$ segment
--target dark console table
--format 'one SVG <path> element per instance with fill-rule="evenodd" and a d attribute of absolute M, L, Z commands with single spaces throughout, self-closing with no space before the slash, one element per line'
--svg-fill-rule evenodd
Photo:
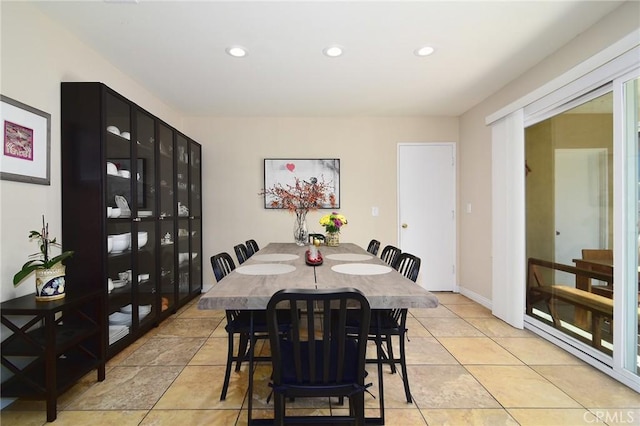
<path fill-rule="evenodd" d="M 8 336 L 1 344 L 1 364 L 14 374 L 0 385 L 3 397 L 20 397 L 46 400 L 47 422 L 55 421 L 57 414 L 57 398 L 91 370 L 97 369 L 97 380 L 102 381 L 105 377 L 105 361 L 106 345 L 103 333 L 103 293 L 98 291 L 79 295 L 68 294 L 64 299 L 47 302 L 36 302 L 34 295 L 28 295 L 0 303 L 0 317 L 2 325 L 11 330 Z"/>

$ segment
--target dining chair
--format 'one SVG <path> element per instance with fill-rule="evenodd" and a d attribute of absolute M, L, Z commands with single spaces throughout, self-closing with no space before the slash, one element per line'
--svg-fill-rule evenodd
<path fill-rule="evenodd" d="M 400 248 L 390 245 L 386 245 L 383 249 L 380 256 L 381 259 L 390 266 L 395 268 L 395 264 L 401 252 Z"/>
<path fill-rule="evenodd" d="M 377 239 L 372 239 L 369 244 L 367 249 L 367 253 L 368 252 L 374 255 L 377 255 L 380 245 L 380 241 L 376 240 Z"/>
<path fill-rule="evenodd" d="M 364 425 L 364 393 L 367 386 L 365 382 L 366 349 L 371 311 L 368 301 L 359 290 L 348 288 L 334 289 L 286 289 L 276 292 L 267 304 L 267 320 L 272 358 L 272 369 L 271 384 L 274 400 L 274 424 L 281 425 L 288 423 L 345 423 Z M 286 416 L 286 399 L 333 397 L 349 399 L 349 416 L 299 417 Z M 348 313 L 356 316 L 361 328 L 349 333 L 346 326 Z M 286 325 L 276 313 L 283 309 L 290 311 L 289 321 Z M 290 328 L 290 334 L 285 337 L 278 331 L 285 325 Z M 298 310 L 308 313 L 298 317 Z"/>
<path fill-rule="evenodd" d="M 250 239 L 245 242 L 247 251 L 247 259 L 249 258 L 258 251 L 259 251 L 259 247 L 257 243 L 254 239 Z"/>
<path fill-rule="evenodd" d="M 367 358 L 367 363 L 381 363 L 389 364 L 392 373 L 397 373 L 396 364 L 400 363 L 402 377 L 407 403 L 412 403 L 412 398 L 409 385 L 406 363 L 405 342 L 407 329 L 406 324 L 408 309 L 395 308 L 397 309 L 372 309 L 368 339 L 375 342 L 378 349 L 377 358 Z M 420 258 L 408 253 L 401 253 L 395 263 L 399 273 L 415 282 L 419 272 L 421 264 Z M 351 334 L 359 325 L 356 318 L 348 316 L 347 326 Z M 394 357 L 392 337 L 397 335 L 399 339 L 399 358 Z"/>
<path fill-rule="evenodd" d="M 234 361 L 236 362 L 236 373 L 240 370 L 242 361 L 247 359 L 248 355 L 247 346 L 252 351 L 257 339 L 268 339 L 266 324 L 265 311 L 263 310 L 254 311 L 246 310 L 226 310 L 227 325 L 224 327 L 228 335 L 228 348 L 226 369 L 220 400 L 225 400 L 230 379 L 231 367 Z M 211 262 L 216 280 L 219 282 L 236 268 L 231 255 L 225 252 L 222 252 L 211 257 Z M 234 335 L 239 335 L 239 345 L 237 355 L 234 351 Z M 251 314 L 253 317 L 253 338 L 250 339 Z M 268 361 L 270 357 L 255 357 L 255 361 Z"/>
<path fill-rule="evenodd" d="M 243 264 L 249 257 L 248 253 L 247 248 L 244 244 L 241 243 L 234 246 L 234 250 L 239 264 Z"/>
<path fill-rule="evenodd" d="M 326 238 L 325 239 L 325 235 L 317 233 L 310 233 L 308 237 L 309 241 L 309 243 L 313 243 L 315 239 L 319 240 L 322 243 L 324 243 Z"/>

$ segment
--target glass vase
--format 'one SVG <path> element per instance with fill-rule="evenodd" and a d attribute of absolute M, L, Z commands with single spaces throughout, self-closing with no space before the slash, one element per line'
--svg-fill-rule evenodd
<path fill-rule="evenodd" d="M 303 246 L 307 245 L 309 233 L 307 226 L 306 220 L 307 210 L 297 210 L 296 213 L 296 218 L 294 224 L 293 232 L 294 238 L 295 243 L 299 246 Z"/>

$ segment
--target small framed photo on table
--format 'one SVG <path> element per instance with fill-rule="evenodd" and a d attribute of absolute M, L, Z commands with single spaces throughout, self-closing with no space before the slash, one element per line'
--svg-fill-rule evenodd
<path fill-rule="evenodd" d="M 2 151 L 0 157 L 0 179 L 44 185 L 50 185 L 50 138 L 51 116 L 47 113 L 0 94 L 0 114 L 2 130 Z"/>

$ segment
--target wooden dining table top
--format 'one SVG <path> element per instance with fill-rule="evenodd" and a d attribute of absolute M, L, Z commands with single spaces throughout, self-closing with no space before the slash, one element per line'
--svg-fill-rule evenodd
<path fill-rule="evenodd" d="M 438 300 L 436 296 L 391 268 L 379 258 L 354 243 L 341 243 L 338 247 L 320 246 L 319 250 L 323 258 L 322 266 L 310 266 L 306 264 L 306 252 L 310 246 L 298 246 L 293 243 L 270 243 L 217 283 L 206 293 L 202 295 L 198 303 L 198 309 L 239 309 L 265 309 L 270 298 L 276 291 L 287 288 L 325 289 L 349 287 L 358 289 L 365 295 L 373 309 L 390 308 L 434 308 L 438 306 Z"/>

